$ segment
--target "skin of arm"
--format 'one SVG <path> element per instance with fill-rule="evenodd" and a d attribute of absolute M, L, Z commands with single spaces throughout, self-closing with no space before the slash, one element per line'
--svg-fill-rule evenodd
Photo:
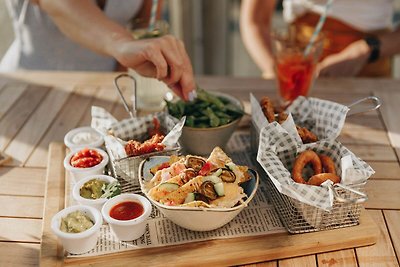
<path fill-rule="evenodd" d="M 371 50 L 364 39 L 354 42 L 338 53 L 329 56 L 319 63 L 318 68 L 320 76 L 354 76 L 358 74 L 366 64 L 371 53 Z M 397 28 L 396 30 L 390 33 L 380 35 L 378 38 L 381 42 L 380 53 L 380 57 L 390 57 L 400 52 L 400 28 Z"/>
<path fill-rule="evenodd" d="M 188 56 L 184 47 L 183 42 L 170 35 L 166 35 L 161 37 L 141 40 L 134 40 L 131 34 L 122 26 L 106 17 L 100 8 L 92 0 L 64 0 L 60 1 L 48 0 L 30 0 L 38 4 L 52 19 L 64 35 L 78 43 L 100 54 L 111 56 L 124 66 L 128 68 L 132 68 L 140 74 L 147 77 L 154 77 L 166 83 L 177 95 L 186 100 L 189 100 L 189 94 L 195 87 L 192 67 Z"/>
<path fill-rule="evenodd" d="M 274 71 L 274 61 L 272 55 L 270 44 L 270 38 L 271 20 L 276 4 L 276 0 L 242 0 L 240 15 L 240 25 L 241 35 L 245 46 L 251 57 L 261 70 L 264 78 L 272 78 L 275 76 Z"/>

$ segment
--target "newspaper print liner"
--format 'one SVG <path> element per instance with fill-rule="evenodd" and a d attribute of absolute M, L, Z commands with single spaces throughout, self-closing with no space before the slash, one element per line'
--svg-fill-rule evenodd
<path fill-rule="evenodd" d="M 289 133 L 290 133 L 297 143 L 302 144 L 301 139 L 297 132 L 296 124 L 302 127 L 305 127 L 317 135 L 320 140 L 332 140 L 338 137 L 343 127 L 349 107 L 330 101 L 316 98 L 299 96 L 287 109 L 289 115 L 287 120 L 281 126 Z M 256 131 L 259 134 L 261 130 L 268 122 L 263 113 L 258 100 L 250 93 L 250 98 L 252 113 L 252 122 Z"/>
<path fill-rule="evenodd" d="M 365 182 L 375 171 L 365 162 L 358 158 L 348 149 L 339 142 L 335 140 L 324 140 L 309 144 L 299 146 L 296 142 L 276 121 L 267 125 L 261 130 L 259 147 L 257 156 L 257 160 L 270 178 L 279 192 L 295 199 L 301 202 L 327 211 L 331 210 L 333 206 L 333 194 L 329 186 L 313 186 L 296 183 L 291 177 L 291 172 L 296 156 L 301 152 L 307 149 L 311 149 L 318 153 L 327 155 L 331 157 L 335 163 L 335 166 L 339 176 L 346 175 L 346 181 L 341 182 L 349 185 L 356 183 Z M 350 163 L 342 163 L 343 159 L 351 159 Z M 343 164 L 347 167 L 342 169 Z"/>

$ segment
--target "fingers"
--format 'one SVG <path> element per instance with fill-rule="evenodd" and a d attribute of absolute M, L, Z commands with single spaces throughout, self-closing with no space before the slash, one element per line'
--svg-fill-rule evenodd
<path fill-rule="evenodd" d="M 152 63 L 153 63 L 155 68 L 156 68 L 156 78 L 160 80 L 161 80 L 168 76 L 168 64 L 163 54 L 159 48 L 156 45 L 152 44 L 146 49 L 145 54 L 146 58 Z"/>
<path fill-rule="evenodd" d="M 189 57 L 186 52 L 184 45 L 182 41 L 178 41 L 178 45 L 180 50 L 182 54 L 184 70 L 182 77 L 180 80 L 180 84 L 182 89 L 182 93 L 184 97 L 185 100 L 189 100 L 190 101 L 194 100 L 195 96 L 197 98 L 195 90 L 196 87 L 194 79 L 193 71 L 191 63 Z"/>
<path fill-rule="evenodd" d="M 140 73 L 144 73 L 148 76 L 154 77 L 166 83 L 177 95 L 185 100 L 189 100 L 194 98 L 194 93 L 191 93 L 195 88 L 192 65 L 185 49 L 183 42 L 170 35 L 162 36 L 164 37 L 136 41 L 142 45 L 138 49 L 142 51 L 139 54 L 143 56 L 140 60 L 135 59 L 135 64 L 131 61 L 131 66 Z"/>
<path fill-rule="evenodd" d="M 163 45 L 163 53 L 164 53 L 168 63 L 170 72 L 168 78 L 162 80 L 184 100 L 193 100 L 195 97 L 194 93 L 190 93 L 195 89 L 195 84 L 194 80 L 192 67 L 191 63 L 184 46 L 183 42 L 171 36 L 166 36 L 165 39 L 168 44 Z M 167 47 L 170 48 L 168 51 L 165 50 Z"/>
<path fill-rule="evenodd" d="M 168 63 L 169 71 L 168 76 L 162 80 L 169 85 L 177 83 L 180 79 L 182 75 L 185 70 L 184 61 L 184 55 L 179 46 L 179 41 L 175 38 L 171 36 L 164 36 L 162 42 L 162 47 L 161 45 L 162 52 L 165 58 Z"/>

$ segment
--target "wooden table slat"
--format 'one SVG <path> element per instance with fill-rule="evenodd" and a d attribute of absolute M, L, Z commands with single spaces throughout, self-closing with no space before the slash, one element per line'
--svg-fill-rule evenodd
<path fill-rule="evenodd" d="M 59 88 L 53 87 L 43 100 L 40 106 L 34 111 L 29 120 L 21 129 L 7 148 L 6 153 L 13 157 L 13 163 L 16 165 L 23 165 L 38 143 L 47 130 L 49 128 L 66 101 L 71 91 L 71 87 Z"/>
<path fill-rule="evenodd" d="M 9 217 L 30 218 L 36 218 L 41 219 L 43 215 L 43 197 L 19 196 L 6 196 L 0 195 L 0 200 L 1 206 L 0 213 L 0 217 Z"/>
<path fill-rule="evenodd" d="M 317 258 L 318 266 L 337 266 L 348 267 L 357 266 L 357 262 L 356 255 L 354 249 L 346 249 L 348 250 L 343 250 L 325 253 L 319 254 L 318 253 Z"/>
<path fill-rule="evenodd" d="M 358 157 L 362 159 L 367 162 L 370 161 L 397 161 L 396 153 L 395 153 L 394 149 L 390 146 L 370 145 L 366 146 L 356 145 L 346 145 L 346 147 L 352 151 Z"/>
<path fill-rule="evenodd" d="M 384 122 L 387 128 L 389 138 L 393 147 L 395 148 L 397 156 L 400 160 L 400 125 L 399 121 L 398 114 L 400 114 L 400 105 L 399 107 L 400 91 L 394 92 L 387 92 L 377 91 L 376 94 L 381 100 L 384 103 L 380 109 L 382 116 Z"/>
<path fill-rule="evenodd" d="M 1 91 L 0 94 L 0 119 L 4 116 L 7 111 L 12 107 L 19 98 L 25 91 L 28 86 L 28 84 L 24 84 L 19 83 L 15 84 L 7 84 L 3 86 Z"/>
<path fill-rule="evenodd" d="M 40 219 L 16 218 L 0 217 L 0 228 L 1 230 L 0 241 L 10 241 L 10 240 L 18 242 L 31 242 L 40 243 L 41 239 L 42 225 L 42 220 Z"/>
<path fill-rule="evenodd" d="M 0 242 L 0 264 L 3 266 L 18 266 L 31 267 L 29 266 L 35 267 L 39 265 L 39 256 L 40 244 L 19 243 L 5 242 Z"/>
<path fill-rule="evenodd" d="M 116 101 L 120 100 L 119 99 L 119 98 L 116 91 L 113 87 L 102 87 L 98 88 L 95 96 L 91 105 L 87 107 L 87 108 L 83 114 L 84 114 L 79 123 L 79 126 L 90 126 L 91 122 L 91 107 L 94 106 L 98 106 L 103 108 L 108 111 L 111 111 L 116 104 Z"/>
<path fill-rule="evenodd" d="M 364 267 L 372 266 L 370 267 L 381 266 L 390 266 L 392 267 L 399 266 L 395 253 L 393 249 L 383 216 L 382 211 L 367 211 L 373 217 L 379 228 L 380 234 L 376 243 L 373 247 L 369 246 L 357 248 L 356 249 L 359 265 Z"/>
<path fill-rule="evenodd" d="M 51 143 L 49 150 L 50 152 L 48 156 L 49 168 L 47 169 L 46 180 L 46 192 L 44 202 L 43 227 L 42 234 L 42 239 L 40 253 L 40 266 L 62 266 L 61 262 L 63 251 L 57 238 L 51 229 L 51 219 L 56 213 L 64 208 L 64 190 L 59 189 L 64 188 L 65 180 L 65 171 L 62 164 L 65 153 L 65 146 L 59 143 Z"/>
<path fill-rule="evenodd" d="M 44 196 L 45 180 L 45 170 L 38 168 L 24 168 L 16 167 L 12 168 L 8 167 L 0 168 L 0 180 L 1 184 L 0 189 L 0 194 L 3 195 L 29 196 L 37 196 L 42 197 Z"/>
<path fill-rule="evenodd" d="M 381 179 L 400 180 L 400 164 L 397 162 L 381 162 L 369 161 L 369 163 L 376 173 L 370 178 L 373 179 Z"/>
<path fill-rule="evenodd" d="M 78 126 L 80 120 L 84 115 L 92 100 L 91 94 L 95 94 L 96 87 L 91 86 L 86 88 L 78 87 L 74 87 L 75 91 L 69 98 L 53 123 L 44 136 L 39 144 L 33 152 L 31 156 L 27 161 L 26 166 L 33 166 L 46 167 L 47 163 L 48 147 L 51 142 L 62 142 L 66 133 L 70 130 Z"/>
<path fill-rule="evenodd" d="M 310 255 L 306 256 L 298 257 L 288 259 L 280 260 L 278 262 L 279 267 L 285 267 L 302 266 L 306 266 L 310 267 L 317 266 L 316 260 L 316 256 L 314 255 Z"/>
<path fill-rule="evenodd" d="M 366 190 L 369 200 L 365 203 L 365 207 L 371 209 L 400 209 L 400 188 L 398 185 L 398 181 L 394 180 L 370 180 L 366 186 Z"/>
<path fill-rule="evenodd" d="M 338 139 L 342 143 L 346 145 L 375 145 L 390 146 L 390 141 L 387 134 L 385 130 L 379 129 L 378 130 L 372 129 L 365 129 L 361 128 L 355 128 L 349 129 L 347 128 L 343 129 Z"/>
<path fill-rule="evenodd" d="M 394 249 L 396 253 L 397 259 L 400 263 L 400 234 L 399 236 L 400 230 L 400 210 L 386 210 L 384 211 L 383 211 L 386 222 Z"/>
<path fill-rule="evenodd" d="M 15 103 L 6 115 L 1 119 L 0 136 L 0 150 L 4 150 L 23 126 L 28 119 L 49 91 L 49 87 L 44 87 L 29 85 L 28 88 Z"/>

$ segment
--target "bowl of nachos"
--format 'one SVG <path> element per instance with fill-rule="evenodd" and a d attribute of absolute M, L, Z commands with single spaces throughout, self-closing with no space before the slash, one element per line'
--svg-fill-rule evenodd
<path fill-rule="evenodd" d="M 142 191 L 151 202 L 169 219 L 176 224 L 184 228 L 195 231 L 209 231 L 222 227 L 238 215 L 249 203 L 253 198 L 259 185 L 259 177 L 257 173 L 246 166 L 241 166 L 234 163 L 221 148 L 216 147 L 207 158 L 193 155 L 179 156 L 154 156 L 143 161 L 139 168 L 139 177 Z"/>

